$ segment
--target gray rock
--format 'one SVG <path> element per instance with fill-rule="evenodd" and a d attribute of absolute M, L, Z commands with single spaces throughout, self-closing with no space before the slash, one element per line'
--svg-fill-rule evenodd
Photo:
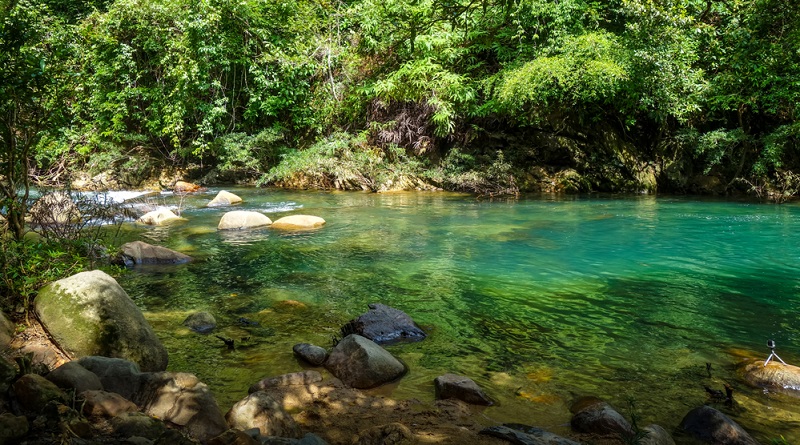
<path fill-rule="evenodd" d="M 2 311 L 0 311 L 0 353 L 11 349 L 11 342 L 14 335 L 15 328 L 14 324 L 10 321 Z"/>
<path fill-rule="evenodd" d="M 231 428 L 246 430 L 257 427 L 263 436 L 276 436 L 294 438 L 300 437 L 300 429 L 291 416 L 285 412 L 279 403 L 263 391 L 257 391 L 249 395 L 235 404 L 225 417 Z"/>
<path fill-rule="evenodd" d="M 42 412 L 49 402 L 54 401 L 61 403 L 67 403 L 67 397 L 65 393 L 53 383 L 43 377 L 36 374 L 25 374 L 14 382 L 11 386 L 11 394 L 17 401 L 22 408 L 27 412 L 35 413 Z"/>
<path fill-rule="evenodd" d="M 253 211 L 232 211 L 224 214 L 218 225 L 218 230 L 246 229 L 271 225 L 272 221 L 265 215 L 261 213 Z"/>
<path fill-rule="evenodd" d="M 139 367 L 134 363 L 125 359 L 111 358 L 99 356 L 87 356 L 78 360 L 79 364 L 94 374 L 99 378 L 104 390 L 119 394 L 129 400 L 133 400 L 140 391 L 144 383 L 146 375 L 140 372 Z"/>
<path fill-rule="evenodd" d="M 44 376 L 49 380 L 62 388 L 75 390 L 75 394 L 79 394 L 87 390 L 102 390 L 104 389 L 99 377 L 79 364 L 76 360 L 65 363 Z"/>
<path fill-rule="evenodd" d="M 135 404 L 116 393 L 98 390 L 88 390 L 80 393 L 79 400 L 82 400 L 81 404 L 83 414 L 87 416 L 98 417 L 107 417 L 105 418 L 115 417 L 123 413 L 138 411 L 138 407 Z"/>
<path fill-rule="evenodd" d="M 312 370 L 307 370 L 305 371 L 297 372 L 274 377 L 269 377 L 261 380 L 249 388 L 249 393 L 253 393 L 257 391 L 263 391 L 272 388 L 290 386 L 304 386 L 322 381 L 322 376 L 319 372 Z"/>
<path fill-rule="evenodd" d="M 160 419 L 178 428 L 186 435 L 203 443 L 227 430 L 228 427 L 209 388 L 194 375 L 186 373 L 159 372 L 145 374 L 145 380 L 140 391 L 132 400 L 140 406 L 143 412 Z"/>
<path fill-rule="evenodd" d="M 183 325 L 196 332 L 204 334 L 211 332 L 217 327 L 217 323 L 213 315 L 207 312 L 198 312 L 188 316 L 184 321 Z"/>
<path fill-rule="evenodd" d="M 404 342 L 414 342 L 424 340 L 427 336 L 406 313 L 380 303 L 369 304 L 369 311 L 350 321 L 341 329 L 342 335 L 358 334 L 382 345 Z"/>
<path fill-rule="evenodd" d="M 574 414 L 570 422 L 573 430 L 578 432 L 595 434 L 600 435 L 619 435 L 625 437 L 630 437 L 633 433 L 630 423 L 607 403 L 594 397 L 583 397 L 574 403 L 570 409 Z"/>
<path fill-rule="evenodd" d="M 17 374 L 17 369 L 16 365 L 4 357 L 0 355 L 0 394 L 6 394 L 11 385 L 16 378 Z"/>
<path fill-rule="evenodd" d="M 303 359 L 310 364 L 314 366 L 321 366 L 327 358 L 327 350 L 319 346 L 306 343 L 300 343 L 293 346 L 293 350 L 294 354 Z"/>
<path fill-rule="evenodd" d="M 539 428 L 516 424 L 508 424 L 501 426 L 495 426 L 486 428 L 479 433 L 481 434 L 502 439 L 517 445 L 580 445 L 579 443 L 554 434 Z"/>
<path fill-rule="evenodd" d="M 311 433 L 307 433 L 298 441 L 298 445 L 328 445 L 328 443 L 320 437 L 315 434 Z"/>
<path fill-rule="evenodd" d="M 165 247 L 152 245 L 141 241 L 133 241 L 125 244 L 121 246 L 121 251 L 118 258 L 118 262 L 129 267 L 136 265 L 178 264 L 182 264 L 191 261 L 191 257 L 182 253 L 169 249 Z"/>
<path fill-rule="evenodd" d="M 359 335 L 348 335 L 333 348 L 325 365 L 328 370 L 348 386 L 361 389 L 372 388 L 399 378 L 407 372 L 405 366 L 387 351 L 372 341 Z"/>
<path fill-rule="evenodd" d="M 437 399 L 457 399 L 471 404 L 482 405 L 492 405 L 492 401 L 473 380 L 466 377 L 448 373 L 438 377 L 434 380 Z"/>
<path fill-rule="evenodd" d="M 0 414 L 0 444 L 9 444 L 18 443 L 18 440 L 25 436 L 29 430 L 29 424 L 27 418 L 24 416 L 16 416 L 10 413 Z"/>
<path fill-rule="evenodd" d="M 110 424 L 112 431 L 117 435 L 123 437 L 141 437 L 152 440 L 156 440 L 167 430 L 164 423 L 154 418 L 142 413 L 134 412 L 120 414 L 112 419 L 111 418 Z"/>
<path fill-rule="evenodd" d="M 639 442 L 640 445 L 675 445 L 675 442 L 671 435 L 662 427 L 655 424 L 651 424 L 642 429 L 646 434 Z"/>
<path fill-rule="evenodd" d="M 679 427 L 698 440 L 715 445 L 758 445 L 758 442 L 749 435 L 742 427 L 722 413 L 715 409 L 708 406 L 702 406 L 691 411 L 684 417 Z"/>
<path fill-rule="evenodd" d="M 40 290 L 33 303 L 38 317 L 59 346 L 73 357 L 100 356 L 123 358 L 136 362 L 143 371 L 157 371 L 166 369 L 168 361 L 167 352 L 142 314 L 127 294 L 112 277 L 100 270 L 77 274 L 50 284 Z"/>
<path fill-rule="evenodd" d="M 242 198 L 232 193 L 223 190 L 218 193 L 214 199 L 207 204 L 207 207 L 211 207 L 226 206 L 243 202 L 242 201 Z"/>

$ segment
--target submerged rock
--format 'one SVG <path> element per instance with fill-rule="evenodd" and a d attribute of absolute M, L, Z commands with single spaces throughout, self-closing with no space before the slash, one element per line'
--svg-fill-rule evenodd
<path fill-rule="evenodd" d="M 345 384 L 354 388 L 364 389 L 375 387 L 394 380 L 405 374 L 406 370 L 405 366 L 387 351 L 372 341 L 359 335 L 348 335 L 334 347 L 325 363 L 325 367 Z"/>
<path fill-rule="evenodd" d="M 182 253 L 169 249 L 165 247 L 152 245 L 141 241 L 133 241 L 125 244 L 121 246 L 121 251 L 118 258 L 118 262 L 129 267 L 136 265 L 161 264 L 182 264 L 191 261 L 191 257 Z"/>
<path fill-rule="evenodd" d="M 712 444 L 719 445 L 758 445 L 758 442 L 754 439 L 740 426 L 735 422 L 719 411 L 708 406 L 702 406 L 691 411 L 684 417 L 679 427 L 696 439 Z"/>
<path fill-rule="evenodd" d="M 144 371 L 158 371 L 166 369 L 168 361 L 167 352 L 142 314 L 127 294 L 112 277 L 101 271 L 97 270 L 78 274 L 49 284 L 40 290 L 34 302 L 35 311 L 43 325 L 61 348 L 73 357 L 100 356 L 123 358 L 136 362 Z"/>
<path fill-rule="evenodd" d="M 213 315 L 207 312 L 198 312 L 188 316 L 184 321 L 183 325 L 196 332 L 204 334 L 211 332 L 217 327 L 217 323 Z"/>
<path fill-rule="evenodd" d="M 272 224 L 272 221 L 265 215 L 261 213 L 253 211 L 232 211 L 224 214 L 221 219 L 218 225 L 218 230 L 246 229 L 266 226 Z"/>
<path fill-rule="evenodd" d="M 379 344 L 391 344 L 403 342 L 413 342 L 420 341 L 426 338 L 426 334 L 418 327 L 411 317 L 402 311 L 380 303 L 373 303 L 368 305 L 369 311 L 350 321 L 341 329 L 342 335 L 357 334 L 367 338 Z"/>
<path fill-rule="evenodd" d="M 324 219 L 316 216 L 306 215 L 293 215 L 280 218 L 273 223 L 271 227 L 275 229 L 297 230 L 300 229 L 311 229 L 323 226 L 326 222 Z"/>
<path fill-rule="evenodd" d="M 232 193 L 223 190 L 218 193 L 214 199 L 207 204 L 207 207 L 213 207 L 226 206 L 243 202 L 242 198 Z"/>
<path fill-rule="evenodd" d="M 457 399 L 471 404 L 482 405 L 490 405 L 494 404 L 478 385 L 471 379 L 466 377 L 448 373 L 438 377 L 434 380 L 437 399 Z"/>

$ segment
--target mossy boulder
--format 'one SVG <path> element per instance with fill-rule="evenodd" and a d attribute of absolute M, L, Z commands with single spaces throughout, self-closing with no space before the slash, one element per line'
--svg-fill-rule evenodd
<path fill-rule="evenodd" d="M 145 371 L 160 371 L 166 369 L 168 361 L 167 352 L 142 314 L 127 294 L 112 277 L 101 271 L 97 270 L 77 274 L 50 284 L 40 290 L 35 300 L 35 310 L 43 325 L 62 349 L 75 358 L 95 355 L 127 359 L 136 363 Z"/>

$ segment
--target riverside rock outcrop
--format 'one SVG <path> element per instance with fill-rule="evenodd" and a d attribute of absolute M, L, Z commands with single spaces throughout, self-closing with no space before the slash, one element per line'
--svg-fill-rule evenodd
<path fill-rule="evenodd" d="M 218 225 L 218 230 L 237 230 L 261 227 L 271 225 L 272 221 L 265 215 L 261 213 L 253 211 L 232 211 L 224 214 L 221 219 Z"/>
<path fill-rule="evenodd" d="M 118 258 L 118 263 L 131 267 L 135 265 L 177 264 L 182 264 L 191 261 L 191 257 L 182 253 L 169 249 L 165 247 L 152 245 L 141 241 L 134 241 L 122 245 L 120 251 Z"/>
<path fill-rule="evenodd" d="M 348 386 L 361 389 L 372 388 L 394 380 L 407 373 L 404 365 L 387 351 L 376 343 L 360 335 L 352 334 L 341 340 L 331 351 L 325 365 L 328 370 Z"/>
<path fill-rule="evenodd" d="M 80 273 L 49 284 L 40 290 L 34 302 L 34 308 L 39 319 L 61 349 L 73 357 L 93 356 L 98 355 L 128 359 L 135 362 L 145 371 L 158 371 L 166 369 L 168 361 L 167 352 L 142 314 L 127 294 L 112 277 L 100 270 Z"/>

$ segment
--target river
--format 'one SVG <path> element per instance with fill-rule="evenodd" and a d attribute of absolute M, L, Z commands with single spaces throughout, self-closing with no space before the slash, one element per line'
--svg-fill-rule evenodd
<path fill-rule="evenodd" d="M 228 188 L 245 200 L 235 209 L 263 211 L 274 220 L 289 213 L 322 216 L 328 223 L 319 230 L 290 233 L 267 228 L 245 231 L 216 231 L 216 225 L 227 208 L 204 208 L 219 188 L 181 199 L 168 195 L 148 199 L 153 205 L 179 206 L 185 222 L 155 228 L 126 225 L 123 237 L 162 245 L 193 256 L 194 262 L 180 266 L 136 268 L 118 280 L 143 311 L 170 353 L 170 370 L 192 372 L 212 388 L 223 410 L 245 395 L 248 387 L 262 377 L 301 370 L 305 366 L 293 357 L 292 346 L 302 341 L 329 347 L 340 326 L 367 310 L 367 304 L 378 301 L 408 312 L 430 336 L 423 342 L 386 348 L 408 365 L 410 372 L 398 382 L 372 391 L 399 399 L 433 400 L 433 378 L 448 371 L 469 376 L 499 403 L 483 412 L 489 421 L 526 423 L 563 433 L 568 430 L 569 404 L 580 395 L 603 397 L 625 414 L 632 400 L 641 425 L 657 423 L 672 431 L 687 411 L 710 401 L 703 386 L 721 389 L 726 382 L 735 387 L 735 407 L 723 409 L 764 444 L 782 435 L 791 443 L 800 443 L 800 404 L 784 395 L 747 387 L 734 370 L 743 357 L 767 358 L 767 339 L 775 340 L 778 354 L 789 364 L 800 364 L 800 234 L 800 206 L 676 197 L 632 196 L 533 196 L 515 200 L 476 200 L 473 196 L 445 193 L 367 193 L 299 192 L 267 189 Z M 210 311 L 219 323 L 216 334 L 237 339 L 238 347 L 231 352 L 213 335 L 195 334 L 181 325 L 195 311 Z"/>

